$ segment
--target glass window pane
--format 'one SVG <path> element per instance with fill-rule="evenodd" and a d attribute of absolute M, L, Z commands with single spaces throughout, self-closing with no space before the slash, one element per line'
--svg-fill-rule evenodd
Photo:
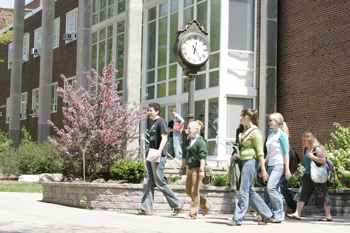
<path fill-rule="evenodd" d="M 106 32 L 105 27 L 103 30 L 102 28 L 99 32 L 99 39 L 100 41 L 105 39 L 106 38 L 106 34 L 105 30 Z"/>
<path fill-rule="evenodd" d="M 155 59 L 156 41 L 156 21 L 154 21 L 148 24 L 148 59 L 147 69 L 150 69 L 155 67 Z"/>
<path fill-rule="evenodd" d="M 170 81 L 169 84 L 169 96 L 174 95 L 176 95 L 177 86 L 177 82 L 175 79 L 174 81 Z"/>
<path fill-rule="evenodd" d="M 211 0 L 211 11 L 210 22 L 211 20 L 210 29 L 210 34 L 209 32 L 211 49 L 212 52 L 216 51 L 220 49 L 220 0 Z"/>
<path fill-rule="evenodd" d="M 195 90 L 205 89 L 206 87 L 206 74 L 202 74 L 198 75 L 195 79 Z"/>
<path fill-rule="evenodd" d="M 184 103 L 182 104 L 181 105 L 181 115 L 185 122 L 184 124 L 184 128 L 187 128 L 188 120 L 187 118 L 188 114 L 188 103 Z"/>
<path fill-rule="evenodd" d="M 157 14 L 157 10 L 156 7 L 152 7 L 154 8 L 150 8 L 148 11 L 148 21 L 152 21 L 152 20 L 156 19 Z"/>
<path fill-rule="evenodd" d="M 198 20 L 200 24 L 204 26 L 205 30 L 209 30 L 207 28 L 207 1 L 206 1 L 202 3 L 197 5 L 197 20 Z"/>
<path fill-rule="evenodd" d="M 113 38 L 109 38 L 111 39 L 108 39 L 107 44 L 107 65 L 111 62 L 113 54 L 112 55 L 113 51 L 113 47 L 112 49 L 113 43 Z"/>
<path fill-rule="evenodd" d="M 159 115 L 161 118 L 166 119 L 166 107 L 164 106 L 165 107 L 161 107 Z"/>
<path fill-rule="evenodd" d="M 174 65 L 169 66 L 169 79 L 172 79 L 177 77 L 177 66 L 176 64 Z"/>
<path fill-rule="evenodd" d="M 211 69 L 219 67 L 219 64 L 220 60 L 219 62 L 220 56 L 219 57 L 220 53 L 215 53 L 217 54 L 211 54 L 209 62 L 210 62 L 210 65 L 209 69 Z"/>
<path fill-rule="evenodd" d="M 114 2 L 114 0 L 109 0 L 108 3 L 108 5 L 112 5 Z"/>
<path fill-rule="evenodd" d="M 99 0 L 94 0 L 93 3 L 93 13 L 97 12 L 99 9 Z"/>
<path fill-rule="evenodd" d="M 108 18 L 110 18 L 114 16 L 114 5 L 113 5 L 109 7 L 108 10 Z"/>
<path fill-rule="evenodd" d="M 96 15 L 95 13 L 92 17 L 92 25 L 94 25 L 98 23 L 98 12 Z"/>
<path fill-rule="evenodd" d="M 93 44 L 95 45 L 92 45 L 92 61 L 91 65 L 92 63 L 92 68 L 96 70 L 97 68 L 97 44 Z"/>
<path fill-rule="evenodd" d="M 105 42 L 101 42 L 100 44 L 99 42 L 99 67 L 98 72 L 101 76 L 104 67 L 105 65 L 105 59 L 106 61 L 105 54 Z"/>
<path fill-rule="evenodd" d="M 212 141 L 208 141 L 208 147 L 209 145 L 208 151 L 208 155 L 210 156 L 217 155 L 217 148 L 216 141 L 214 140 Z"/>
<path fill-rule="evenodd" d="M 125 20 L 118 22 L 117 31 L 118 34 L 125 31 Z"/>
<path fill-rule="evenodd" d="M 229 0 L 229 38 L 228 43 L 229 49 L 243 50 L 254 51 L 254 26 L 255 18 L 254 20 L 255 12 L 255 1 L 251 0 L 245 0 L 241 1 L 233 0 Z"/>
<path fill-rule="evenodd" d="M 194 0 L 184 0 L 184 7 L 194 4 Z"/>
<path fill-rule="evenodd" d="M 159 27 L 158 34 L 159 32 L 158 39 L 158 66 L 161 66 L 166 64 L 167 52 L 167 17 L 165 17 L 159 20 Z"/>
<path fill-rule="evenodd" d="M 158 80 L 156 81 L 160 82 L 158 81 L 162 81 L 166 80 L 166 67 L 164 67 L 159 69 L 158 70 Z"/>
<path fill-rule="evenodd" d="M 167 14 L 168 12 L 168 2 L 166 2 L 164 3 L 159 5 L 159 17 L 161 17 Z"/>
<path fill-rule="evenodd" d="M 219 85 L 219 71 L 213 71 L 215 72 L 210 72 L 209 75 L 209 88 L 212 87 L 220 86 Z"/>
<path fill-rule="evenodd" d="M 146 86 L 146 91 L 148 94 L 147 100 L 152 99 L 154 99 L 154 86 L 148 86 L 147 88 Z"/>
<path fill-rule="evenodd" d="M 107 31 L 107 36 L 108 38 L 112 36 L 113 36 L 113 25 L 109 25 L 111 26 L 108 26 Z"/>
<path fill-rule="evenodd" d="M 202 130 L 200 135 L 204 137 L 205 127 L 205 117 L 200 118 L 199 116 L 202 115 L 206 116 L 205 115 L 206 111 L 205 104 L 205 100 L 201 100 L 199 101 L 195 101 L 194 106 L 194 112 L 195 120 L 201 120 L 204 126 Z"/>
<path fill-rule="evenodd" d="M 122 34 L 117 36 L 117 62 L 116 66 L 118 71 L 118 77 L 123 77 L 123 73 L 124 57 L 124 34 Z"/>
<path fill-rule="evenodd" d="M 193 19 L 193 7 L 194 6 L 190 7 L 184 10 L 183 20 L 183 24 L 187 24 L 189 22 Z"/>
<path fill-rule="evenodd" d="M 117 91 L 122 91 L 123 89 L 123 79 L 119 79 L 118 82 L 119 82 L 118 86 Z"/>
<path fill-rule="evenodd" d="M 100 0 L 100 9 L 102 9 L 106 7 L 107 5 L 107 0 Z"/>
<path fill-rule="evenodd" d="M 100 12 L 100 22 L 104 21 L 107 17 L 107 10 L 105 9 L 101 11 Z"/>
<path fill-rule="evenodd" d="M 176 105 L 169 105 L 168 108 L 168 121 L 169 123 L 172 119 L 173 120 L 172 114 L 171 113 L 171 109 L 176 108 Z"/>
<path fill-rule="evenodd" d="M 119 14 L 123 12 L 125 12 L 125 0 L 121 0 L 123 1 L 118 2 L 118 14 Z"/>
<path fill-rule="evenodd" d="M 92 43 L 96 43 L 97 41 L 97 32 L 93 32 L 95 33 L 92 33 Z"/>
<path fill-rule="evenodd" d="M 182 89 L 183 87 L 182 92 L 183 93 L 184 93 L 188 92 L 189 88 L 189 82 L 188 77 L 184 78 L 182 80 Z"/>
<path fill-rule="evenodd" d="M 166 83 L 160 83 L 162 84 L 158 84 L 157 87 L 157 98 L 165 97 L 166 95 Z"/>
<path fill-rule="evenodd" d="M 208 138 L 215 138 L 218 132 L 218 115 L 219 111 L 218 106 L 219 108 L 218 99 L 219 98 L 212 98 L 214 99 L 209 99 L 209 103 L 208 122 L 210 126 L 207 128 L 209 129 L 208 134 Z"/>
<path fill-rule="evenodd" d="M 171 4 L 170 9 L 171 12 L 174 12 L 178 10 L 179 0 L 171 0 Z"/>
<path fill-rule="evenodd" d="M 176 62 L 176 60 L 173 53 L 173 46 L 175 42 L 177 36 L 178 26 L 178 13 L 175 13 L 170 16 L 170 43 L 169 48 L 170 54 L 169 52 L 170 58 L 170 63 Z"/>
<path fill-rule="evenodd" d="M 154 83 L 155 79 L 155 72 L 153 69 L 152 71 L 148 71 L 146 75 L 146 84 L 149 84 Z"/>

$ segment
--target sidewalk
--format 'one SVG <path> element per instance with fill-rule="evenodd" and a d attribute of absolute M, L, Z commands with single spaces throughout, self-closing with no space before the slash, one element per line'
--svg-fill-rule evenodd
<path fill-rule="evenodd" d="M 269 224 L 265 226 L 259 226 L 253 216 L 247 215 L 241 227 L 234 227 L 225 225 L 226 220 L 231 215 L 211 215 L 209 211 L 208 215 L 197 220 L 182 220 L 186 213 L 180 213 L 179 216 L 171 217 L 169 213 L 156 214 L 152 216 L 137 216 L 132 213 L 121 213 L 106 211 L 93 211 L 69 207 L 41 202 L 42 194 L 34 193 L 12 193 L 0 192 L 0 232 L 12 233 L 23 232 L 27 233 L 66 232 L 94 232 L 103 233 L 107 232 L 122 233 L 142 233 L 155 232 L 159 233 L 216 232 L 220 233 L 231 232 L 240 233 L 238 232 L 279 233 L 296 233 L 303 232 L 307 233 L 334 232 L 348 232 L 350 229 L 350 216 L 337 216 L 333 217 L 334 222 L 320 222 L 316 220 L 322 216 L 304 217 L 301 221 L 293 220 L 287 220 L 280 224 Z"/>

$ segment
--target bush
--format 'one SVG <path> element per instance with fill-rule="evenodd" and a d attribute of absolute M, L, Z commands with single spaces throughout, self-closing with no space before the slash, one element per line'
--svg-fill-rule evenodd
<path fill-rule="evenodd" d="M 229 173 L 225 173 L 227 174 L 214 174 L 214 177 L 213 186 L 223 186 L 228 187 L 229 185 Z"/>
<path fill-rule="evenodd" d="M 62 164 L 60 161 L 59 155 L 52 144 L 48 142 L 41 144 L 34 142 L 28 142 L 20 145 L 18 149 L 15 149 L 11 147 L 4 151 L 0 152 L 0 168 L 3 174 L 8 177 L 12 174 L 16 175 L 27 174 L 55 173 L 62 173 Z"/>
<path fill-rule="evenodd" d="M 350 126 L 346 128 L 337 123 L 332 124 L 337 128 L 331 135 L 332 139 L 331 139 L 329 144 L 324 144 L 323 148 L 328 159 L 330 159 L 335 167 L 336 168 L 339 181 L 336 187 L 338 189 L 349 189 L 350 187 L 350 130 Z"/>
<path fill-rule="evenodd" d="M 305 171 L 305 167 L 300 163 L 298 166 L 298 167 L 297 171 L 293 174 L 292 175 L 290 179 L 288 180 L 288 184 L 289 188 L 299 188 L 301 184 L 301 177 L 304 175 Z"/>
<path fill-rule="evenodd" d="M 171 180 L 174 184 L 176 181 L 181 179 L 181 177 L 179 176 L 174 176 Z"/>
<path fill-rule="evenodd" d="M 143 179 L 145 171 L 145 166 L 143 160 L 139 159 L 134 160 L 130 157 L 126 157 L 128 158 L 120 159 L 119 161 L 115 162 L 115 165 L 110 168 L 110 173 L 112 177 L 112 179 L 119 180 L 127 180 L 128 182 L 135 183 L 140 183 Z"/>
<path fill-rule="evenodd" d="M 12 143 L 12 140 L 8 139 L 8 134 L 0 130 L 0 152 L 8 149 Z"/>

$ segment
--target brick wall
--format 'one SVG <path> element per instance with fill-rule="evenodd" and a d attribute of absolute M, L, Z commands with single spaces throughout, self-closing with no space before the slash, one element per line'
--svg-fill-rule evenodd
<path fill-rule="evenodd" d="M 60 36 L 59 47 L 53 50 L 53 64 L 52 83 L 58 82 L 58 86 L 63 87 L 63 82 L 59 74 L 64 74 L 67 78 L 75 75 L 76 71 L 76 58 L 77 42 L 76 40 L 66 44 L 62 37 L 65 32 L 66 18 L 66 13 L 78 7 L 78 1 L 73 1 L 57 0 L 55 3 L 55 19 L 60 17 Z M 34 58 L 34 56 L 30 54 L 29 60 L 23 63 L 22 72 L 22 84 L 21 93 L 28 92 L 28 114 L 32 110 L 32 90 L 39 87 L 40 65 L 41 56 Z M 0 91 L 0 105 L 6 105 L 6 100 L 10 95 L 11 69 L 7 69 L 8 45 L 0 44 L 0 49 L 1 59 L 5 60 L 5 62 L 0 63 L 0 69 L 2 72 Z M 30 33 L 30 49 L 34 47 L 34 30 L 41 27 L 42 15 L 42 11 L 41 11 L 28 18 L 24 22 L 24 33 Z M 32 117 L 28 115 L 28 120 L 21 120 L 21 127 L 24 126 L 30 131 L 33 139 L 37 141 L 38 129 L 38 117 Z M 62 120 L 63 118 L 62 109 L 62 99 L 58 97 L 58 106 L 57 113 L 51 113 L 51 119 L 59 128 L 63 128 Z M 0 129 L 3 131 L 8 132 L 10 125 L 5 123 L 6 109 L 1 109 L 2 115 L 0 118 Z M 51 135 L 56 133 L 51 128 Z"/>
<path fill-rule="evenodd" d="M 333 122 L 338 122 L 347 127 L 350 123 L 349 113 L 350 107 L 350 20 L 350 0 L 336 1 L 312 0 L 284 0 L 279 2 L 278 28 L 279 32 L 278 43 L 278 111 L 283 114 L 290 130 L 291 145 L 296 148 L 299 154 L 302 155 L 301 133 L 307 130 L 313 132 L 321 144 L 329 143 L 330 137 L 330 132 L 334 131 Z"/>
<path fill-rule="evenodd" d="M 137 212 L 140 208 L 141 199 L 143 194 L 143 184 L 101 184 L 79 183 L 64 183 L 54 182 L 52 183 L 42 183 L 43 187 L 43 201 L 46 202 L 82 208 L 84 207 L 79 203 L 83 195 L 89 199 L 89 208 L 95 210 L 111 210 L 121 212 Z M 234 213 L 236 192 L 230 190 L 226 187 L 202 186 L 200 192 L 202 196 L 211 201 L 213 205 L 210 211 L 211 214 L 230 214 Z M 331 212 L 333 216 L 338 215 L 350 215 L 350 190 L 329 190 L 331 202 Z M 154 212 L 170 212 L 171 210 L 163 194 L 155 187 L 154 202 Z M 185 192 L 185 186 L 180 186 L 170 185 L 176 195 L 184 204 L 184 212 L 188 212 L 191 200 Z M 308 204 L 303 211 L 303 215 L 310 215 L 323 213 L 324 209 L 317 209 L 315 205 L 314 197 L 312 196 Z M 259 195 L 263 196 L 263 188 L 255 188 Z M 292 189 L 295 193 L 298 189 Z"/>

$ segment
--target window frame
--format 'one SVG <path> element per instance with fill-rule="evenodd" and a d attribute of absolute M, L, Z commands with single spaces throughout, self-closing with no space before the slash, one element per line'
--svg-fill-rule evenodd
<path fill-rule="evenodd" d="M 27 55 L 25 60 L 24 58 L 23 61 L 24 62 L 25 62 L 29 60 L 30 51 L 29 53 L 30 46 L 29 48 L 30 42 L 30 33 L 27 33 L 27 34 L 23 36 L 23 59 L 25 55 Z M 27 43 L 26 41 L 27 39 Z"/>
<path fill-rule="evenodd" d="M 52 113 L 57 113 L 57 94 L 58 82 L 54 82 L 56 83 L 52 83 L 52 91 L 54 91 L 53 96 L 50 96 L 52 97 L 50 98 L 54 97 L 53 101 L 53 103 L 51 98 L 51 114 Z M 54 86 L 56 86 L 55 90 L 54 87 Z M 52 93 L 50 94 L 52 95 Z M 53 111 L 52 109 L 53 107 Z"/>
<path fill-rule="evenodd" d="M 42 27 L 40 27 L 35 30 L 34 31 L 34 48 L 37 49 L 41 50 L 41 39 L 42 31 Z M 40 57 L 41 52 L 40 50 L 39 54 L 34 54 L 34 58 L 38 57 L 39 55 Z"/>
<path fill-rule="evenodd" d="M 11 69 L 12 65 L 12 51 L 13 45 L 11 42 L 8 46 L 8 69 Z"/>
<path fill-rule="evenodd" d="M 28 105 L 27 107 L 28 103 L 28 92 L 23 92 L 25 93 L 21 93 L 21 99 L 20 114 L 20 120 L 24 120 L 27 119 L 27 109 Z M 24 111 L 21 110 L 23 110 L 22 108 L 23 102 L 24 104 L 23 97 L 24 96 L 26 96 L 25 102 L 25 106 Z"/>
<path fill-rule="evenodd" d="M 53 49 L 54 49 L 59 47 L 60 37 L 60 17 L 59 17 L 54 20 L 54 34 Z"/>
<path fill-rule="evenodd" d="M 10 102 L 10 98 L 9 96 L 6 100 L 6 109 L 5 122 L 8 123 L 9 123 L 10 111 L 10 106 L 11 106 Z"/>
<path fill-rule="evenodd" d="M 40 95 L 39 88 L 34 88 L 36 89 L 32 89 L 32 103 L 31 110 L 37 110 L 37 114 L 34 115 L 34 113 L 31 113 L 31 116 L 34 117 L 38 117 L 39 107 L 40 109 L 39 103 L 38 101 L 37 108 L 36 107 L 36 102 L 35 104 L 36 96 L 37 94 L 39 100 L 39 93 Z"/>
<path fill-rule="evenodd" d="M 66 13 L 66 22 L 65 33 L 76 33 L 77 35 L 78 25 L 78 7 Z M 65 40 L 65 44 L 67 44 L 71 42 L 76 40 L 77 38 L 77 37 L 70 40 Z M 69 22 L 73 20 L 76 21 L 71 24 Z M 74 26 L 72 26 L 73 24 Z M 73 29 L 71 28 L 73 27 Z"/>

